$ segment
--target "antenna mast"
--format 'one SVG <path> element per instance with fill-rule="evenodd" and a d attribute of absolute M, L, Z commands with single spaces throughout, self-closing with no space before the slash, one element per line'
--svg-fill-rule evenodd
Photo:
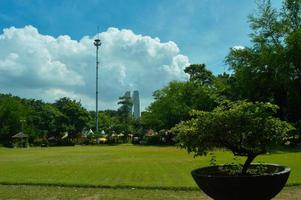
<path fill-rule="evenodd" d="M 97 134 L 98 132 L 98 71 L 99 61 L 98 57 L 99 47 L 101 46 L 101 42 L 99 38 L 99 27 L 97 28 L 98 33 L 97 33 L 98 35 L 97 39 L 94 40 L 94 44 L 96 47 L 96 130 L 95 128 L 96 132 Z"/>

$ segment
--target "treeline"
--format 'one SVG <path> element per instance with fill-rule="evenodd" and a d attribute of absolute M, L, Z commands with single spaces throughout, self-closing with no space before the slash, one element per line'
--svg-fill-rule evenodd
<path fill-rule="evenodd" d="M 226 100 L 233 101 L 239 100 L 270 102 L 279 106 L 278 117 L 291 123 L 298 129 L 292 137 L 296 139 L 300 138 L 301 122 L 301 0 L 284 0 L 281 10 L 273 8 L 269 0 L 263 0 L 258 6 L 257 12 L 249 17 L 249 23 L 252 31 L 250 35 L 251 45 L 248 47 L 232 47 L 225 61 L 229 68 L 230 72 L 215 76 L 207 69 L 204 64 L 196 64 L 188 66 L 184 71 L 189 74 L 189 81 L 183 82 L 176 81 L 172 82 L 167 86 L 154 92 L 155 101 L 150 105 L 142 117 L 141 122 L 145 127 L 151 127 L 156 130 L 172 128 L 176 124 L 190 118 L 189 114 L 193 109 L 198 110 L 210 111 L 222 102 Z"/>
<path fill-rule="evenodd" d="M 66 97 L 60 99 L 53 103 L 46 103 L 40 100 L 29 99 L 25 99 L 9 94 L 0 94 L 0 144 L 7 145 L 11 145 L 12 136 L 22 131 L 29 136 L 29 142 L 32 143 L 36 139 L 42 139 L 46 140 L 51 137 L 60 138 L 67 132 L 69 138 L 74 138 L 79 134 L 93 130 L 96 136 L 101 133 L 95 133 L 95 111 L 89 111 L 82 106 L 80 102 Z M 113 133 L 111 132 L 122 133 L 126 135 L 132 133 L 141 127 L 138 122 L 132 118 L 130 111 L 124 108 L 132 106 L 129 100 L 124 101 L 124 97 L 121 97 L 119 103 L 121 107 L 117 110 L 108 110 L 99 112 L 99 130 L 111 135 Z"/>

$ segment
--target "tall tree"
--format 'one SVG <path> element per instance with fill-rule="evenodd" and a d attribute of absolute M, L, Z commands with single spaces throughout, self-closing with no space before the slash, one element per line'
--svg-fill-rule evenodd
<path fill-rule="evenodd" d="M 147 128 L 152 128 L 156 130 L 166 129 L 170 129 L 176 124 L 183 120 L 186 120 L 190 118 L 189 112 L 193 109 L 208 111 L 212 110 L 215 106 L 215 102 L 211 95 L 209 88 L 200 84 L 192 82 L 182 82 L 174 81 L 169 83 L 169 85 L 153 93 L 155 100 L 147 109 L 143 114 L 141 118 L 141 123 Z"/>
<path fill-rule="evenodd" d="M 58 100 L 54 103 L 55 107 L 63 114 L 58 121 L 58 126 L 61 131 L 67 131 L 73 134 L 74 135 L 80 132 L 85 128 L 88 127 L 90 118 L 89 112 L 84 108 L 82 107 L 81 103 L 66 97 L 65 97 Z"/>
<path fill-rule="evenodd" d="M 120 105 L 120 106 L 117 111 L 119 116 L 120 122 L 120 124 L 116 125 L 115 126 L 115 130 L 120 131 L 124 131 L 126 134 L 129 133 L 133 132 L 132 120 L 133 120 L 132 112 L 132 108 L 133 104 L 132 100 L 130 96 L 125 95 L 120 97 L 119 98 L 118 105 Z"/>
<path fill-rule="evenodd" d="M 188 74 L 189 74 L 191 83 L 192 82 L 199 83 L 203 85 L 209 85 L 213 83 L 214 76 L 211 71 L 207 70 L 205 64 L 192 64 L 185 68 L 184 72 Z"/>
<path fill-rule="evenodd" d="M 11 136 L 12 136 L 21 131 L 22 131 L 22 123 L 26 123 L 26 121 L 20 121 L 26 119 L 29 111 L 27 107 L 22 104 L 21 99 L 17 97 L 13 97 L 12 95 L 0 95 L 0 143 L 4 144 L 8 144 L 11 140 Z"/>
<path fill-rule="evenodd" d="M 27 100 L 23 99 L 23 103 L 28 109 L 29 107 L 29 112 L 26 120 L 29 127 L 31 127 L 31 131 L 34 137 L 42 137 L 48 135 L 56 135 L 60 131 L 59 126 L 59 121 L 63 116 L 63 115 L 56 107 L 49 103 L 45 103 L 40 100 L 36 100 L 32 99 Z"/>
<path fill-rule="evenodd" d="M 118 105 L 120 105 L 119 109 L 118 107 L 118 112 L 121 117 L 121 118 L 124 122 L 128 122 L 132 116 L 131 117 L 132 113 L 132 109 L 133 103 L 131 97 L 129 96 L 123 95 L 125 96 L 119 97 Z"/>
<path fill-rule="evenodd" d="M 300 10 L 301 0 L 284 0 L 282 10 L 277 10 L 272 7 L 270 0 L 263 0 L 258 6 L 258 10 L 256 14 L 250 16 L 249 20 L 252 31 L 251 36 L 252 46 L 241 49 L 232 49 L 226 59 L 226 62 L 230 65 L 233 70 L 233 75 L 235 82 L 235 88 L 238 92 L 237 99 L 248 99 L 252 101 L 272 101 L 280 107 L 278 114 L 282 119 L 286 119 L 292 121 L 296 121 L 301 119 L 301 80 L 300 52 L 301 48 Z"/>

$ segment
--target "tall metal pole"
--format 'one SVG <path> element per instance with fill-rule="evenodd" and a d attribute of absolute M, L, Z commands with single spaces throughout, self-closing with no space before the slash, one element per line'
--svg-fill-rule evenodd
<path fill-rule="evenodd" d="M 101 42 L 99 38 L 94 40 L 94 44 L 96 47 L 96 133 L 98 133 L 98 68 L 99 64 L 98 55 L 99 47 L 101 46 Z"/>

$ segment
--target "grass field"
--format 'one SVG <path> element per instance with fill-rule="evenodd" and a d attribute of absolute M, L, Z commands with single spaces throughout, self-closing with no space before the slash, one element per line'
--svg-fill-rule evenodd
<path fill-rule="evenodd" d="M 200 192 L 190 176 L 190 171 L 198 167 L 204 166 L 209 164 L 210 156 L 204 157 L 194 158 L 183 150 L 172 147 L 135 146 L 131 145 L 119 145 L 117 146 L 86 146 L 39 148 L 17 149 L 0 148 L 0 199 L 81 199 L 85 200 L 100 199 L 142 199 L 146 200 L 161 199 L 197 199 L 202 200 L 209 199 L 206 195 Z M 287 185 L 301 185 L 301 150 L 280 151 L 258 157 L 257 162 L 279 163 L 291 167 L 292 172 Z M 277 196 L 276 200 L 293 199 L 299 200 L 301 195 L 301 186 L 287 187 Z M 215 151 L 218 163 L 229 163 L 233 162 L 233 157 L 231 153 L 227 151 Z M 243 157 L 239 162 L 244 162 Z"/>
<path fill-rule="evenodd" d="M 196 186 L 190 175 L 190 171 L 195 168 L 208 165 L 211 156 L 201 157 L 194 159 L 192 155 L 188 155 L 185 150 L 178 149 L 174 147 L 158 147 L 123 145 L 117 146 L 85 146 L 17 149 L 0 148 L 0 183 L 5 184 L 22 184 L 55 185 L 84 186 L 97 186 L 111 188 L 126 188 L 155 189 L 186 189 L 195 190 Z M 291 167 L 292 171 L 288 184 L 293 185 L 301 184 L 301 151 L 291 152 L 279 151 L 270 155 L 259 156 L 256 161 L 263 162 L 278 163 Z M 233 161 L 232 153 L 225 151 L 215 152 L 219 163 L 230 163 Z"/>

